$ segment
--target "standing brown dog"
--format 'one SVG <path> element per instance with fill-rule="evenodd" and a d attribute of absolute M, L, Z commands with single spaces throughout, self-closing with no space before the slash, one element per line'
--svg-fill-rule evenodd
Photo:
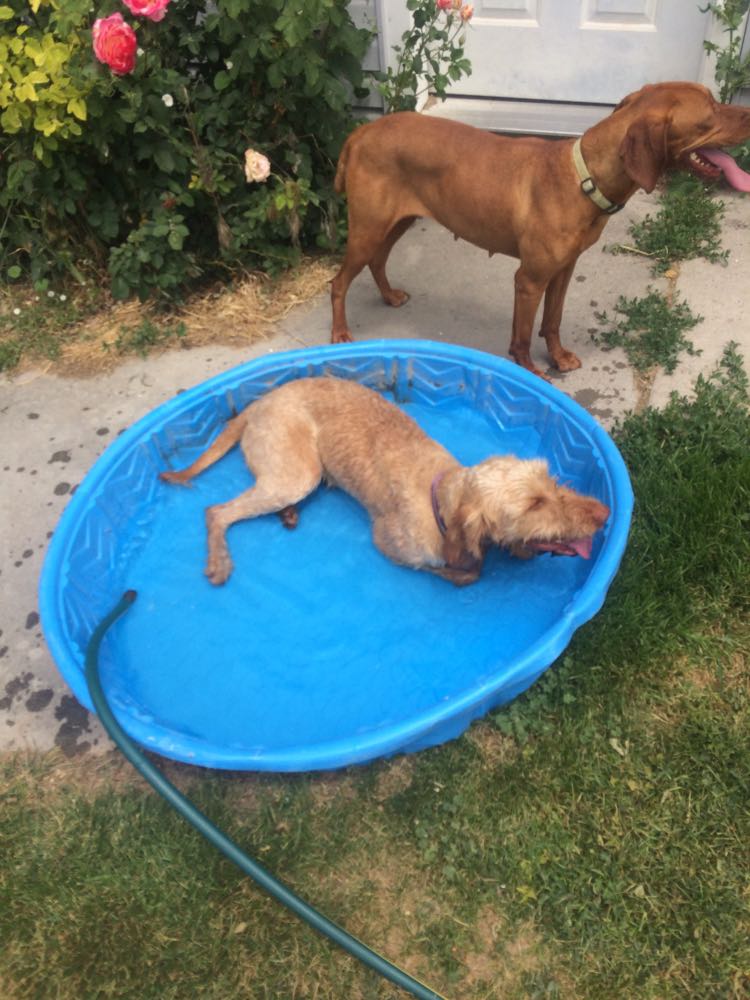
<path fill-rule="evenodd" d="M 515 278 L 515 299 L 510 353 L 518 364 L 540 375 L 530 359 L 532 327 L 541 297 L 545 297 L 541 330 L 554 366 L 564 372 L 580 367 L 580 360 L 560 343 L 560 325 L 566 291 L 579 255 L 598 239 L 611 213 L 619 209 L 639 187 L 652 192 L 664 168 L 680 165 L 705 178 L 718 178 L 723 172 L 732 185 L 741 187 L 750 180 L 716 147 L 731 146 L 750 136 L 750 109 L 718 104 L 707 88 L 690 82 L 652 84 L 626 97 L 608 117 L 585 132 L 580 141 L 500 136 L 459 123 L 408 112 L 392 114 L 357 128 L 343 146 L 336 176 L 336 189 L 348 196 L 349 234 L 344 263 L 332 283 L 332 343 L 352 340 L 345 313 L 345 297 L 351 281 L 367 264 L 387 305 L 400 306 L 409 298 L 406 292 L 391 287 L 384 270 L 392 246 L 418 217 L 432 217 L 459 237 L 484 249 L 521 259 Z"/>

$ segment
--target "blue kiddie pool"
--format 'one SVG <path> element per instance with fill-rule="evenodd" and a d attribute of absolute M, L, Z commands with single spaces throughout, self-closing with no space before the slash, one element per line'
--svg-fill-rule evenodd
<path fill-rule="evenodd" d="M 128 588 L 139 592 L 134 608 L 108 632 L 100 652 L 100 673 L 107 699 L 125 731 L 143 746 L 169 758 L 216 768 L 287 771 L 334 768 L 428 747 L 458 736 L 472 721 L 524 691 L 563 651 L 575 630 L 599 610 L 625 550 L 632 508 L 632 493 L 626 468 L 612 440 L 590 415 L 560 391 L 505 360 L 467 349 L 421 341 L 378 342 L 321 347 L 268 356 L 231 370 L 173 398 L 134 425 L 109 447 L 75 492 L 52 539 L 41 579 L 40 604 L 44 633 L 58 667 L 80 703 L 93 709 L 84 674 L 85 649 L 95 627 Z M 205 546 L 204 507 L 233 498 L 252 483 L 238 448 L 196 479 L 191 489 L 160 483 L 158 472 L 190 464 L 230 417 L 260 395 L 290 379 L 327 373 L 360 381 L 392 398 L 464 463 L 473 464 L 493 453 L 547 458 L 552 472 L 581 492 L 596 496 L 611 507 L 611 518 L 595 539 L 592 559 L 543 555 L 524 561 L 498 550 L 489 553 L 480 582 L 460 589 L 434 575 L 393 565 L 373 547 L 367 512 L 341 491 L 321 488 L 301 504 L 299 527 L 289 532 L 274 514 L 235 525 L 227 536 L 236 569 L 225 586 L 215 588 L 204 578 Z"/>

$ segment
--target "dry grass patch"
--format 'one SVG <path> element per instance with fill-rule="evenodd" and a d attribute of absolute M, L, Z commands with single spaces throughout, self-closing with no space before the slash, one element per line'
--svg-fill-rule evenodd
<path fill-rule="evenodd" d="M 479 751 L 483 766 L 490 770 L 510 764 L 518 759 L 520 752 L 520 745 L 515 739 L 500 732 L 492 722 L 485 720 L 479 720 L 473 724 L 465 734 L 467 740 Z"/>
<path fill-rule="evenodd" d="M 382 802 L 408 789 L 412 783 L 415 765 L 414 755 L 405 755 L 388 760 L 383 766 L 378 775 L 374 796 L 377 801 Z"/>
<path fill-rule="evenodd" d="M 484 988 L 487 997 L 500 998 L 518 995 L 524 978 L 549 966 L 549 957 L 538 933 L 530 921 L 511 928 L 504 917 L 488 904 L 478 912 L 475 928 L 476 947 L 463 955 L 461 960 L 466 969 L 461 985 L 466 995 L 481 997 Z"/>
<path fill-rule="evenodd" d="M 177 347 L 190 348 L 211 344 L 248 345 L 262 339 L 295 308 L 309 302 L 324 291 L 338 268 L 332 257 L 304 258 L 298 266 L 275 278 L 259 272 L 248 273 L 231 287 L 221 286 L 191 297 L 182 305 L 165 313 L 150 303 L 105 301 L 104 307 L 80 320 L 70 311 L 67 321 L 60 318 L 54 328 L 41 338 L 33 338 L 20 322 L 9 326 L 0 326 L 0 346 L 18 343 L 21 347 L 20 360 L 11 369 L 16 373 L 35 367 L 65 376 L 88 377 L 112 370 L 134 353 L 158 353 Z M 35 305 L 40 296 L 24 295 L 16 290 L 12 299 L 6 296 L 0 304 L 0 313 L 7 319 L 16 307 L 24 318 L 33 310 L 39 311 L 40 325 L 44 323 L 43 304 Z"/>

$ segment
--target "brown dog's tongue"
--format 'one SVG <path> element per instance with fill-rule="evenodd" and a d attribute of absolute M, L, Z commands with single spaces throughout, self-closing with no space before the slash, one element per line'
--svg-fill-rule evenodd
<path fill-rule="evenodd" d="M 706 159 L 721 169 L 728 182 L 737 190 L 745 192 L 750 192 L 750 175 L 739 167 L 731 156 L 722 150 L 710 147 L 701 147 L 697 152 Z"/>

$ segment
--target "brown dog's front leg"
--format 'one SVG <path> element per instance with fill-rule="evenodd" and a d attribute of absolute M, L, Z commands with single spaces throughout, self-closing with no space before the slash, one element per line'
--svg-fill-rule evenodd
<path fill-rule="evenodd" d="M 581 363 L 577 355 L 561 346 L 560 331 L 564 302 L 570 280 L 573 274 L 576 262 L 575 260 L 555 276 L 550 282 L 545 293 L 543 315 L 539 336 L 544 337 L 549 354 L 555 367 L 562 372 L 568 372 L 581 367 Z"/>
<path fill-rule="evenodd" d="M 530 345 L 535 316 L 545 288 L 545 284 L 533 279 L 525 272 L 523 263 L 514 276 L 515 292 L 512 337 L 509 352 L 516 363 L 542 378 L 548 379 L 532 362 L 530 354 Z"/>

